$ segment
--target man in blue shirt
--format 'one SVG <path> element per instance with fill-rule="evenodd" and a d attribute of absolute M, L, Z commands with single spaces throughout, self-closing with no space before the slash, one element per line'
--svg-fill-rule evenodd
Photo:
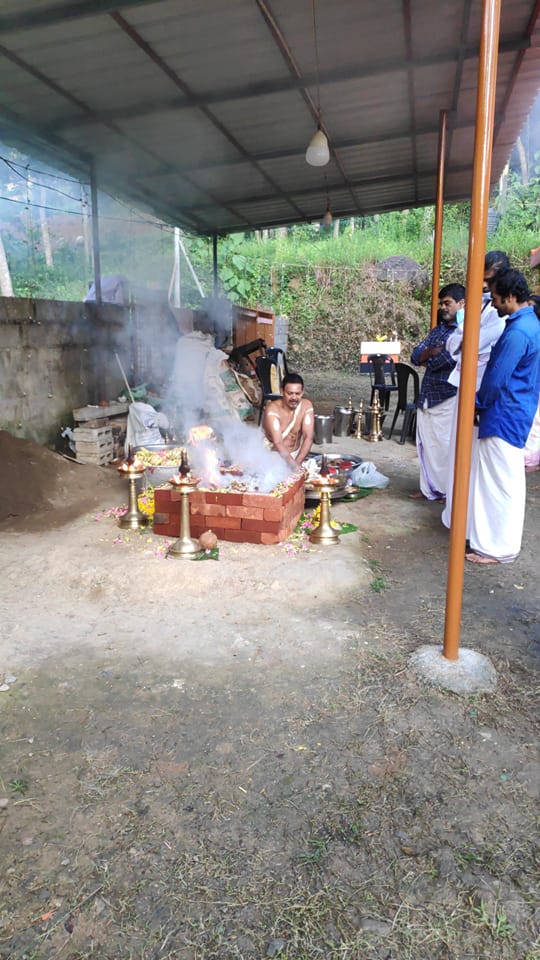
<path fill-rule="evenodd" d="M 524 449 L 537 407 L 540 389 L 540 322 L 528 302 L 530 295 L 525 277 L 516 270 L 508 270 L 496 276 L 492 289 L 493 303 L 501 316 L 507 316 L 505 330 L 493 348 L 476 399 L 479 428 L 478 457 L 472 484 L 470 539 L 471 552 L 466 555 L 468 561 L 481 564 L 513 561 L 520 552 L 525 510 L 526 486 L 524 463 Z"/>
<path fill-rule="evenodd" d="M 448 472 L 450 433 L 457 390 L 456 386 L 448 382 L 448 377 L 456 362 L 446 349 L 446 342 L 451 333 L 457 329 L 457 313 L 464 305 L 465 289 L 461 284 L 453 283 L 442 288 L 439 293 L 439 322 L 412 351 L 411 360 L 412 364 L 425 366 L 418 403 L 417 420 L 417 448 L 420 464 L 420 490 L 410 496 L 414 499 L 424 497 L 431 500 L 440 500 L 445 498 Z"/>

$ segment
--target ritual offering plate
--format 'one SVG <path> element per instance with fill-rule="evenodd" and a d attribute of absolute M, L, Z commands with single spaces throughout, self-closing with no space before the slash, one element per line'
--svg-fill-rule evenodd
<path fill-rule="evenodd" d="M 351 472 L 362 463 L 362 458 L 354 455 L 334 454 L 327 454 L 328 479 L 330 487 L 330 497 L 332 501 L 347 497 L 355 488 L 350 486 L 349 477 Z M 317 478 L 313 482 L 308 479 L 305 483 L 306 500 L 319 501 L 320 495 L 321 479 Z M 306 459 L 314 459 L 320 466 L 322 454 L 312 454 Z"/>

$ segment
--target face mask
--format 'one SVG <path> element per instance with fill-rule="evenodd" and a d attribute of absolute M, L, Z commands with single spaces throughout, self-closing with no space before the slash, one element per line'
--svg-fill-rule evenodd
<path fill-rule="evenodd" d="M 456 314 L 456 321 L 458 325 L 462 324 L 464 320 L 464 308 L 459 308 Z"/>
<path fill-rule="evenodd" d="M 489 291 L 483 291 L 482 296 L 482 303 L 483 305 L 489 301 L 491 299 L 491 295 Z"/>

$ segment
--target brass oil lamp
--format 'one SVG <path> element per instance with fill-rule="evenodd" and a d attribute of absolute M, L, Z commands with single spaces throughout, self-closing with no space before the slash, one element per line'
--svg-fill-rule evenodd
<path fill-rule="evenodd" d="M 357 416 L 357 419 L 355 435 L 355 439 L 362 439 L 363 419 L 364 415 L 363 406 L 363 401 L 360 399 L 358 408 L 356 412 Z"/>
<path fill-rule="evenodd" d="M 182 449 L 181 460 L 178 474 L 171 477 L 168 481 L 180 492 L 181 498 L 180 523 L 180 536 L 170 547 L 167 555 L 175 558 L 194 559 L 201 556 L 203 552 L 198 541 L 191 537 L 190 526 L 189 495 L 198 486 L 200 479 L 192 475 L 189 465 L 186 450 Z"/>
<path fill-rule="evenodd" d="M 329 475 L 327 457 L 324 453 L 321 458 L 321 468 L 319 477 L 313 478 L 312 484 L 320 489 L 320 514 L 318 526 L 311 533 L 309 537 L 310 542 L 323 545 L 340 543 L 340 539 L 338 534 L 331 524 L 331 489 L 342 481 Z"/>
<path fill-rule="evenodd" d="M 381 410 L 379 397 L 377 392 L 369 409 L 370 415 L 370 426 L 369 433 L 363 434 L 363 439 L 369 442 L 379 442 L 384 439 L 381 428 Z"/>
<path fill-rule="evenodd" d="M 134 530 L 144 528 L 149 523 L 149 518 L 140 511 L 138 506 L 137 489 L 137 482 L 143 475 L 146 468 L 144 464 L 138 463 L 134 460 L 130 450 L 128 450 L 128 458 L 117 468 L 120 475 L 127 477 L 129 482 L 129 493 L 128 508 L 127 512 L 120 517 L 118 521 L 118 527 L 125 529 L 130 529 Z"/>

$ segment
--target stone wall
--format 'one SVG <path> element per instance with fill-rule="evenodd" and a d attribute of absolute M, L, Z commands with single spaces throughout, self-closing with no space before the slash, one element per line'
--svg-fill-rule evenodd
<path fill-rule="evenodd" d="M 124 368 L 129 373 L 133 353 L 129 327 L 129 312 L 127 308 L 109 304 L 66 302 L 17 298 L 0 298 L 0 427 L 14 435 L 53 445 L 58 441 L 61 426 L 72 426 L 72 409 L 118 397 L 125 389 L 114 353 L 118 353 Z"/>

